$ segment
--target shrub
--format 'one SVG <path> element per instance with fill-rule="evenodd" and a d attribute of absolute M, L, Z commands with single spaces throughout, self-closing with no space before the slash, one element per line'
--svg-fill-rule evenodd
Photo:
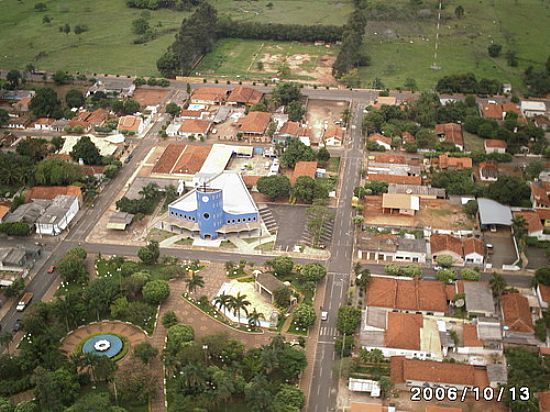
<path fill-rule="evenodd" d="M 455 272 L 451 269 L 440 269 L 436 274 L 436 278 L 441 281 L 445 282 L 449 282 L 455 280 L 456 276 Z"/>
<path fill-rule="evenodd" d="M 461 275 L 463 280 L 478 281 L 480 278 L 480 273 L 473 269 L 465 268 L 461 270 Z"/>
<path fill-rule="evenodd" d="M 170 288 L 168 282 L 164 280 L 153 280 L 145 284 L 142 291 L 143 295 L 145 301 L 152 304 L 159 304 L 168 298 L 170 294 Z"/>

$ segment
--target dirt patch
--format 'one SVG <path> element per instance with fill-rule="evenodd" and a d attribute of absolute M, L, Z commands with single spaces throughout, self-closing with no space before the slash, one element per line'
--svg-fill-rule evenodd
<path fill-rule="evenodd" d="M 134 91 L 133 98 L 135 100 L 143 107 L 151 105 L 158 105 L 164 101 L 169 92 L 168 90 L 156 89 L 147 89 L 139 88 Z"/>
<path fill-rule="evenodd" d="M 308 124 L 313 130 L 314 136 L 320 139 L 324 129 L 328 126 L 341 119 L 343 110 L 349 107 L 349 103 L 344 101 L 309 100 L 308 102 L 306 118 Z M 329 67 L 328 70 L 332 70 Z"/>
<path fill-rule="evenodd" d="M 290 70 L 293 75 L 311 77 L 316 81 L 322 83 L 332 83 L 336 81 L 332 75 L 332 65 L 336 58 L 331 55 L 322 55 L 317 59 L 309 54 L 296 54 L 288 56 L 281 54 L 276 54 L 264 53 L 260 60 L 264 66 L 264 71 L 271 73 L 277 73 L 281 64 L 287 64 Z M 310 66 L 315 65 L 314 68 Z"/>

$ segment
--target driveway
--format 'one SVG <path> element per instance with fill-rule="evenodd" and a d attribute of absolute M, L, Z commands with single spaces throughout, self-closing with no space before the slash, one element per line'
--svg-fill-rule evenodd
<path fill-rule="evenodd" d="M 513 240 L 510 232 L 498 232 L 494 233 L 490 232 L 485 232 L 484 237 L 485 243 L 493 245 L 494 252 L 492 255 L 488 255 L 488 262 L 492 264 L 494 268 L 502 268 L 503 265 L 512 265 L 517 259 L 517 255 Z"/>

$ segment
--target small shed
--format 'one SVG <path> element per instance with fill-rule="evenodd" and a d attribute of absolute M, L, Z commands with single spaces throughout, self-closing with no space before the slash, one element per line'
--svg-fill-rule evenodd
<path fill-rule="evenodd" d="M 269 273 L 264 273 L 258 270 L 254 272 L 255 281 L 254 285 L 256 290 L 261 294 L 266 292 L 271 298 L 271 302 L 274 303 L 274 294 L 276 290 L 285 287 L 284 283 L 273 275 Z"/>
<path fill-rule="evenodd" d="M 124 231 L 128 225 L 130 225 L 133 219 L 134 215 L 129 213 L 123 212 L 116 212 L 111 215 L 107 224 L 107 229 L 114 230 L 119 230 Z"/>

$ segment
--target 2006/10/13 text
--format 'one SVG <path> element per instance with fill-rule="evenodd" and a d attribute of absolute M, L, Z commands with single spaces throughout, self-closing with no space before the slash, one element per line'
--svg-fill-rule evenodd
<path fill-rule="evenodd" d="M 466 387 L 459 389 L 455 387 L 439 387 L 435 388 L 429 387 L 418 387 L 414 386 L 410 388 L 411 397 L 411 401 L 430 401 L 434 400 L 439 401 L 459 401 L 463 402 L 468 399 L 472 399 L 476 401 L 494 401 L 500 402 L 503 400 L 506 390 L 509 394 L 511 401 L 521 400 L 519 401 L 528 401 L 530 398 L 530 389 L 527 387 L 511 387 L 507 389 L 503 387 L 497 388 L 487 387 L 483 388 L 477 387 Z"/>

